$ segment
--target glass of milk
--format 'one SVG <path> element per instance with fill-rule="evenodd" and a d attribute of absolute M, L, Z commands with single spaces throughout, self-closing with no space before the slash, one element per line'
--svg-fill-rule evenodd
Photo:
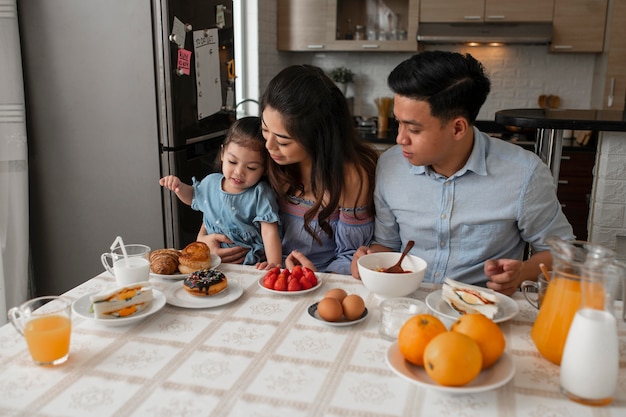
<path fill-rule="evenodd" d="M 617 319 L 615 315 L 615 300 L 620 284 L 626 273 L 623 267 L 618 262 L 601 264 L 596 260 L 588 258 L 583 266 L 583 276 L 581 280 L 582 299 L 580 309 L 576 312 L 567 336 L 560 369 L 560 383 L 562 392 L 572 400 L 587 405 L 600 406 L 610 404 L 613 400 L 618 382 L 619 360 L 619 351 L 617 331 Z"/>
<path fill-rule="evenodd" d="M 118 285 L 122 286 L 130 284 L 149 280 L 150 268 L 150 264 L 149 257 L 151 248 L 145 245 L 139 244 L 123 244 L 118 247 L 112 249 L 110 253 L 103 253 L 101 256 L 102 263 L 106 270 L 114 276 Z"/>

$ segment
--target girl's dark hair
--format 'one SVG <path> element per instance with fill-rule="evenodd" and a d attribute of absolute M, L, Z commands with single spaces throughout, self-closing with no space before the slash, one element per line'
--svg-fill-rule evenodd
<path fill-rule="evenodd" d="M 261 117 L 252 116 L 239 119 L 234 122 L 229 129 L 224 140 L 220 153 L 217 157 L 216 165 L 221 169 L 221 157 L 224 151 L 229 144 L 233 143 L 246 148 L 259 152 L 262 158 L 264 166 L 267 167 L 268 155 L 265 145 L 265 141 L 261 132 Z"/>
<path fill-rule="evenodd" d="M 445 123 L 458 116 L 464 117 L 473 124 L 490 91 L 490 82 L 485 73 L 484 66 L 469 54 L 441 51 L 425 51 L 415 55 L 401 63 L 388 75 L 388 85 L 394 93 L 405 97 L 428 102 L 430 106 L 432 116 Z"/>
<path fill-rule="evenodd" d="M 322 242 L 310 224 L 317 214 L 319 226 L 329 236 L 334 236 L 327 219 L 337 207 L 344 188 L 345 164 L 351 164 L 356 167 L 361 180 L 357 199 L 366 192 L 367 197 L 367 213 L 374 216 L 373 192 L 375 170 L 378 154 L 375 150 L 364 142 L 355 127 L 345 97 L 335 84 L 320 68 L 309 65 L 293 65 L 282 70 L 270 81 L 261 99 L 261 113 L 267 106 L 277 111 L 283 117 L 284 127 L 291 138 L 302 145 L 312 160 L 312 166 L 310 182 L 315 200 L 312 208 L 304 214 L 305 230 L 318 242 Z M 304 192 L 303 180 L 297 167 L 293 165 L 282 166 L 271 162 L 268 166 L 268 178 L 279 196 L 300 195 Z M 362 183 L 366 176 L 368 188 L 364 189 Z"/>

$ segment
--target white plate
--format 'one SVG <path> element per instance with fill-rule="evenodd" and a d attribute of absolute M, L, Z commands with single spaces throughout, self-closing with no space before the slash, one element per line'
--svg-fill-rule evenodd
<path fill-rule="evenodd" d="M 366 307 L 362 315 L 357 320 L 349 321 L 345 320 L 345 317 L 342 317 L 342 320 L 338 322 L 330 322 L 325 320 L 320 317 L 317 310 L 318 302 L 316 302 L 308 307 L 308 313 L 312 318 L 325 324 L 331 326 L 337 327 L 350 326 L 358 323 L 366 319 L 368 315 L 368 311 Z"/>
<path fill-rule="evenodd" d="M 179 280 L 187 278 L 190 274 L 184 274 L 180 273 L 168 275 L 164 274 L 157 274 L 150 271 L 150 278 L 156 278 L 174 280 Z M 218 267 L 221 263 L 221 258 L 217 255 L 211 253 L 210 258 L 211 265 L 209 269 L 214 269 Z"/>
<path fill-rule="evenodd" d="M 85 295 L 77 299 L 72 305 L 72 310 L 76 315 L 107 326 L 122 326 L 131 324 L 146 318 L 162 309 L 166 302 L 166 298 L 162 292 L 153 288 L 153 300 L 150 306 L 146 309 L 131 316 L 118 318 L 113 317 L 109 318 L 95 318 L 94 313 L 90 311 L 92 303 L 90 297 L 98 292 Z"/>
<path fill-rule="evenodd" d="M 167 303 L 175 306 L 187 308 L 208 308 L 221 306 L 232 302 L 238 299 L 243 293 L 243 288 L 235 282 L 229 280 L 227 289 L 217 294 L 209 296 L 195 296 L 188 293 L 183 287 L 183 282 L 181 281 L 170 284 L 164 291 Z"/>
<path fill-rule="evenodd" d="M 320 276 L 316 273 L 316 277 L 318 282 L 316 286 L 306 290 L 294 291 L 279 291 L 267 288 L 263 286 L 263 277 L 258 280 L 258 285 L 264 290 L 268 292 L 280 295 L 299 295 L 311 292 L 317 290 L 322 284 L 322 280 Z"/>
<path fill-rule="evenodd" d="M 495 364 L 480 373 L 474 380 L 464 386 L 458 387 L 443 386 L 434 381 L 427 373 L 424 368 L 407 362 L 399 349 L 397 341 L 388 346 L 386 357 L 386 362 L 392 371 L 402 378 L 424 388 L 431 389 L 438 391 L 459 394 L 465 394 L 481 392 L 495 389 L 505 384 L 511 380 L 515 373 L 515 365 L 511 355 L 505 352 Z"/>
<path fill-rule="evenodd" d="M 456 310 L 452 309 L 442 297 L 442 291 L 438 290 L 428 295 L 425 300 L 428 307 L 434 312 L 442 316 L 452 320 L 458 319 L 461 315 Z M 514 317 L 519 311 L 519 306 L 514 300 L 507 296 L 496 292 L 498 311 L 493 320 L 494 322 L 498 323 L 506 321 Z"/>

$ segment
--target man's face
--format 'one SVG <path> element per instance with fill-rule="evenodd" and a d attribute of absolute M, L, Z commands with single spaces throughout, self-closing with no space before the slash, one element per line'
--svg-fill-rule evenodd
<path fill-rule="evenodd" d="M 401 96 L 396 94 L 394 98 L 394 114 L 399 124 L 398 134 L 396 141 L 402 148 L 403 156 L 412 164 L 416 166 L 432 166 L 437 172 L 441 172 L 437 167 L 445 167 L 454 157 L 453 153 L 455 138 L 455 127 L 452 121 L 442 125 L 440 120 L 432 116 L 429 103 Z"/>

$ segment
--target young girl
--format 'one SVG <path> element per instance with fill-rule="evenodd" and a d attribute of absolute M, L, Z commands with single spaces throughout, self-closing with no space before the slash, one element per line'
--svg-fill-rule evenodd
<path fill-rule="evenodd" d="M 265 181 L 261 181 L 267 166 L 267 153 L 260 129 L 260 117 L 247 117 L 238 120 L 232 125 L 223 144 L 220 157 L 222 173 L 209 174 L 199 183 L 193 177 L 193 185 L 184 184 L 177 176 L 166 176 L 160 180 L 160 185 L 174 192 L 182 202 L 203 213 L 203 222 L 202 229 L 209 233 L 223 234 L 230 239 L 230 244 L 222 243 L 223 246 L 236 246 L 248 248 L 244 263 L 251 265 L 262 262 L 278 266 L 282 265 L 282 253 L 278 225 L 279 220 L 276 196 L 271 187 Z"/>

